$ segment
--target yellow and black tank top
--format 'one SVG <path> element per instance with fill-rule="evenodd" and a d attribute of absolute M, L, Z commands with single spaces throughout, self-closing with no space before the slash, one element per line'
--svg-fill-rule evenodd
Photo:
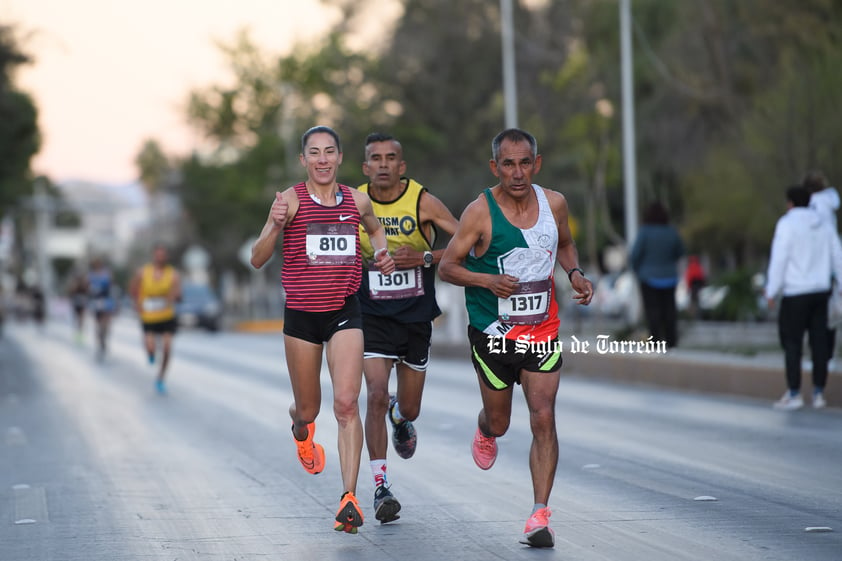
<path fill-rule="evenodd" d="M 374 251 L 370 238 L 361 226 L 360 231 L 360 241 L 363 259 L 363 275 L 358 295 L 363 313 L 378 316 L 389 316 L 402 323 L 410 323 L 430 321 L 441 314 L 435 298 L 435 268 L 422 266 L 411 269 L 398 270 L 390 275 L 383 275 L 371 267 Z M 369 195 L 374 212 L 384 229 L 390 253 L 403 246 L 409 246 L 418 251 L 427 251 L 432 249 L 433 240 L 428 239 L 420 224 L 420 199 L 426 188 L 412 179 L 402 178 L 405 187 L 400 196 L 391 201 L 379 201 L 369 193 L 369 184 L 363 184 L 357 188 Z"/>
<path fill-rule="evenodd" d="M 140 318 L 143 323 L 155 323 L 167 321 L 174 319 L 176 314 L 174 304 L 167 299 L 175 281 L 175 270 L 172 266 L 168 265 L 157 275 L 155 265 L 148 264 L 142 270 L 139 290 L 140 306 Z"/>

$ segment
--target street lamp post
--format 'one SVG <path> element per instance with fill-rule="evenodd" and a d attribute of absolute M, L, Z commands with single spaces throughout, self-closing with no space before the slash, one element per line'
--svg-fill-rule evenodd
<path fill-rule="evenodd" d="M 513 14 L 512 0 L 501 0 L 500 4 L 501 14 L 501 29 L 503 84 L 504 88 L 505 122 L 506 128 L 513 128 L 518 126 L 517 104 L 517 94 L 515 64 L 514 43 Z"/>
<path fill-rule="evenodd" d="M 625 226 L 626 246 L 630 247 L 637 235 L 637 195 L 636 172 L 635 128 L 632 66 L 631 19 L 631 0 L 619 0 L 620 16 L 621 48 L 622 111 L 624 182 L 625 210 Z"/>
<path fill-rule="evenodd" d="M 53 288 L 52 267 L 48 252 L 48 241 L 53 210 L 52 201 L 47 192 L 44 179 L 38 177 L 34 183 L 34 202 L 36 233 L 36 253 L 38 277 L 38 283 L 41 291 L 45 296 L 52 293 Z"/>

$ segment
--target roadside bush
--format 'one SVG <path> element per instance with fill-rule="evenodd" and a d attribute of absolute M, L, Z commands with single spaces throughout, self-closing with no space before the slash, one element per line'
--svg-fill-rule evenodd
<path fill-rule="evenodd" d="M 715 284 L 728 287 L 728 291 L 720 304 L 711 311 L 711 319 L 722 321 L 750 321 L 758 319 L 760 315 L 758 303 L 758 296 L 752 282 L 754 272 L 743 269 L 725 274 L 715 282 Z"/>

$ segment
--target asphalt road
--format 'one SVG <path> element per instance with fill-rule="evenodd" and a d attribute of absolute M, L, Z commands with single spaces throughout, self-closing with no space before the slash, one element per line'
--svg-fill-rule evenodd
<path fill-rule="evenodd" d="M 153 392 L 153 371 L 146 363 L 135 323 L 125 318 L 116 323 L 109 357 L 96 363 L 91 343 L 76 345 L 67 325 L 52 323 L 42 333 L 31 325 L 8 325 L 0 344 L 0 561 L 185 560 L 395 561 L 483 560 L 842 560 L 842 413 L 838 410 L 777 412 L 764 400 L 715 397 L 609 384 L 566 373 L 557 399 L 561 457 L 550 507 L 557 542 L 554 550 L 533 550 L 517 543 L 532 502 L 527 457 L 530 441 L 526 409 L 518 391 L 510 433 L 500 440 L 500 456 L 490 472 L 474 466 L 469 450 L 480 398 L 469 362 L 434 356 L 427 383 L 415 457 L 405 462 L 390 452 L 390 480 L 403 508 L 399 522 L 377 525 L 371 509 L 372 486 L 365 453 L 358 492 L 367 519 L 357 536 L 333 532 L 331 522 L 341 490 L 327 375 L 323 375 L 325 400 L 316 435 L 327 451 L 327 470 L 315 477 L 304 472 L 295 458 L 287 411 L 291 396 L 286 376 L 281 336 L 184 331 L 178 335 L 168 396 L 160 397 Z M 806 531 L 826 527 L 834 531 Z"/>

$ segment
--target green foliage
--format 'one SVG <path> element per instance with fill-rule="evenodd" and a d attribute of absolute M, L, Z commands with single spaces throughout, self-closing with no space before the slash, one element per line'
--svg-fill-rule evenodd
<path fill-rule="evenodd" d="M 335 0 L 331 3 L 345 14 L 332 32 L 318 42 L 299 45 L 287 57 L 269 58 L 244 32 L 221 48 L 230 64 L 232 82 L 208 86 L 190 93 L 189 120 L 208 140 L 200 152 L 180 164 L 179 191 L 196 236 L 213 248 L 215 262 L 232 261 L 237 247 L 259 230 L 275 191 L 303 178 L 297 159 L 300 134 L 315 123 L 333 126 L 342 136 L 346 158 L 338 179 L 353 186 L 364 180 L 359 167 L 364 136 L 375 130 L 395 134 L 403 143 L 409 173 L 437 194 L 456 214 L 485 187 L 496 182 L 488 168 L 491 139 L 503 126 L 499 3 L 485 0 L 402 0 L 403 12 L 392 31 L 381 34 L 372 52 L 353 52 L 344 42 L 364 21 L 365 3 Z M 694 2 L 633 1 L 634 80 L 639 201 L 664 200 L 693 252 L 704 252 L 714 261 L 754 266 L 765 259 L 775 220 L 782 213 L 782 190 L 810 168 L 820 167 L 835 182 L 842 176 L 842 114 L 835 108 L 842 96 L 842 3 L 838 0 L 698 0 Z M 563 191 L 582 226 L 579 242 L 590 262 L 606 244 L 616 243 L 623 229 L 624 205 L 621 147 L 620 62 L 617 3 L 591 0 L 557 0 L 540 3 L 515 2 L 516 63 L 520 125 L 537 135 L 544 165 L 536 182 Z"/>
<path fill-rule="evenodd" d="M 721 303 L 711 312 L 711 319 L 722 321 L 748 321 L 756 319 L 759 311 L 758 304 L 758 295 L 753 286 L 752 281 L 753 272 L 747 269 L 739 269 L 722 276 L 715 284 L 719 286 L 726 286 L 729 290 Z"/>
<path fill-rule="evenodd" d="M 171 171 L 171 166 L 166 155 L 156 140 L 152 139 L 147 139 L 135 159 L 135 163 L 138 169 L 140 181 L 149 195 L 154 195 L 160 192 L 163 188 Z"/>
<path fill-rule="evenodd" d="M 40 139 L 37 123 L 37 111 L 32 99 L 26 94 L 17 90 L 14 85 L 13 78 L 14 71 L 19 65 L 29 62 L 29 58 L 20 50 L 12 27 L 0 25 L 0 218 L 24 196 L 31 193 L 30 160 L 39 149 Z"/>
<path fill-rule="evenodd" d="M 181 165 L 181 178 L 177 189 L 196 236 L 209 246 L 215 264 L 242 269 L 235 252 L 249 237 L 258 234 L 276 192 L 304 178 L 298 159 L 300 134 L 315 124 L 326 124 L 338 127 L 345 146 L 360 147 L 367 130 L 351 124 L 365 122 L 375 96 L 371 86 L 365 83 L 371 61 L 367 56 L 351 53 L 343 45 L 338 34 L 330 34 L 322 44 L 295 49 L 295 54 L 273 62 L 261 54 L 246 33 L 242 33 L 235 44 L 221 47 L 228 59 L 236 83 L 230 87 L 212 86 L 190 93 L 189 120 L 206 135 L 211 149 L 202 154 L 195 154 Z M 355 186 L 361 181 L 354 151 L 347 155 L 342 180 Z M 350 123 L 345 128 L 336 123 Z"/>
<path fill-rule="evenodd" d="M 196 236 L 210 252 L 214 266 L 236 270 L 243 268 L 237 258 L 237 251 L 248 237 L 259 232 L 278 187 L 271 175 L 276 157 L 281 148 L 277 140 L 270 137 L 263 137 L 257 145 L 242 158 L 231 163 L 209 164 L 195 156 L 183 163 L 181 181 L 175 186 L 184 207 L 187 218 L 196 232 Z"/>
<path fill-rule="evenodd" d="M 35 107 L 29 95 L 16 91 L 0 91 L 0 163 L 0 216 L 9 208 L 17 202 L 20 197 L 31 193 L 30 161 L 39 148 L 40 137 L 37 125 L 37 116 Z"/>
<path fill-rule="evenodd" d="M 842 150 L 842 115 L 834 109 L 842 95 L 842 78 L 836 70 L 842 62 L 839 53 L 831 53 L 806 64 L 800 64 L 797 72 L 789 62 L 782 66 L 782 77 L 774 88 L 755 96 L 755 104 L 736 124 L 739 128 L 737 135 L 710 149 L 703 164 L 698 170 L 687 174 L 682 187 L 685 207 L 696 211 L 685 215 L 683 233 L 700 248 L 712 252 L 716 247 L 729 248 L 741 244 L 764 248 L 768 247 L 777 218 L 785 211 L 784 194 L 786 188 L 800 180 L 806 170 L 820 166 L 830 178 L 842 176 L 842 163 L 836 155 Z M 762 261 L 766 252 L 755 256 L 755 261 Z"/>

